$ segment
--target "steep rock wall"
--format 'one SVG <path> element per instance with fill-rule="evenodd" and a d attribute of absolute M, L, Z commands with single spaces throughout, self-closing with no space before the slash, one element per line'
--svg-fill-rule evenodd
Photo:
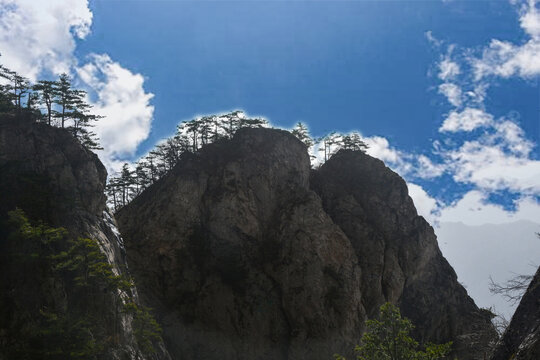
<path fill-rule="evenodd" d="M 507 329 L 498 343 L 490 360 L 536 360 L 540 358 L 540 267 L 528 287 L 515 312 Z"/>
<path fill-rule="evenodd" d="M 141 296 L 158 311 L 164 330 L 164 339 L 174 359 L 329 359 L 336 352 L 352 356 L 351 350 L 361 337 L 366 319 L 374 316 L 379 306 L 387 300 L 400 304 L 404 313 L 418 324 L 417 335 L 424 341 L 455 341 L 460 359 L 476 359 L 495 335 L 488 316 L 477 308 L 457 280 L 454 272 L 440 253 L 433 230 L 415 211 L 403 180 L 377 160 L 358 152 L 339 152 L 320 169 L 310 174 L 309 158 L 304 145 L 286 131 L 266 129 L 240 129 L 232 140 L 225 140 L 206 146 L 195 154 L 185 154 L 174 169 L 117 214 L 120 229 L 125 239 L 129 264 L 139 284 Z"/>
<path fill-rule="evenodd" d="M 354 248 L 362 270 L 362 282 L 361 289 L 363 305 L 370 317 L 375 316 L 381 303 L 387 301 L 399 304 L 403 315 L 411 319 L 416 326 L 415 337 L 422 342 L 428 341 L 441 343 L 451 341 L 456 354 L 459 358 L 481 359 L 488 351 L 485 346 L 496 338 L 491 326 L 489 313 L 478 309 L 463 287 L 458 283 L 456 274 L 440 252 L 433 229 L 422 217 L 418 216 L 403 179 L 386 167 L 383 162 L 360 152 L 340 151 L 320 168 L 312 173 L 312 187 L 322 198 L 325 211 L 344 232 Z"/>
<path fill-rule="evenodd" d="M 63 227 L 67 229 L 70 238 L 86 237 L 96 240 L 115 274 L 127 273 L 125 249 L 114 220 L 106 207 L 104 191 L 107 172 L 96 155 L 82 146 L 65 130 L 35 123 L 28 117 L 3 114 L 0 118 L 0 245 L 3 251 L 0 266 L 2 292 L 0 316 L 0 359 L 2 359 L 4 346 L 16 344 L 20 339 L 14 338 L 10 334 L 22 334 L 18 324 L 23 323 L 28 310 L 19 298 L 11 299 L 11 294 L 15 289 L 29 291 L 32 305 L 63 307 L 70 296 L 57 284 L 48 284 L 49 278 L 35 278 L 36 274 L 24 274 L 26 268 L 18 266 L 15 258 L 4 250 L 10 249 L 18 251 L 25 248 L 10 243 L 8 236 L 7 213 L 17 207 L 23 210 L 32 221 L 42 221 L 53 227 Z M 119 317 L 120 331 L 114 345 L 99 359 L 148 359 L 140 351 L 133 333 L 132 317 L 122 311 L 121 305 L 112 298 L 102 306 L 87 311 L 98 311 L 105 329 L 112 329 L 111 319 Z M 170 359 L 162 345 L 158 344 L 157 358 Z M 67 248 L 70 244 L 59 244 L 59 248 Z M 133 289 L 133 298 L 137 301 L 136 289 Z M 21 279 L 29 280 L 21 284 Z"/>

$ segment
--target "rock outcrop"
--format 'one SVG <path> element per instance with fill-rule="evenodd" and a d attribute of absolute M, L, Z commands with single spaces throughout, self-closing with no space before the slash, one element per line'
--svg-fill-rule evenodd
<path fill-rule="evenodd" d="M 507 329 L 498 343 L 490 360 L 537 360 L 540 356 L 540 267 L 533 278 L 519 304 L 515 312 Z"/>
<path fill-rule="evenodd" d="M 317 170 L 310 170 L 309 158 L 304 145 L 288 132 L 268 129 L 240 129 L 233 138 L 208 145 L 195 154 L 185 154 L 171 172 L 144 192 L 117 214 L 120 229 L 125 239 L 129 265 L 138 283 L 142 299 L 156 309 L 164 329 L 164 339 L 174 359 L 330 359 L 335 352 L 349 355 L 363 333 L 365 320 L 374 316 L 382 303 L 389 301 L 399 304 L 404 314 L 417 325 L 417 335 L 422 341 L 443 342 L 453 340 L 459 359 L 481 359 L 487 344 L 496 337 L 488 314 L 478 309 L 457 280 L 453 270 L 440 253 L 433 230 L 422 217 L 418 216 L 403 180 L 377 160 L 360 152 L 340 151 Z"/>
<path fill-rule="evenodd" d="M 0 303 L 0 359 L 8 358 L 4 350 L 20 348 L 19 337 L 28 332 L 30 307 L 39 306 L 42 313 L 49 308 L 65 308 L 68 301 L 75 301 L 70 293 L 48 274 L 49 269 L 41 269 L 35 273 L 24 273 L 36 268 L 16 263 L 18 256 L 40 256 L 20 253 L 24 248 L 12 242 L 8 236 L 7 213 L 17 207 L 23 210 L 32 221 L 45 223 L 51 226 L 66 228 L 70 238 L 86 237 L 96 240 L 116 274 L 127 273 L 125 249 L 114 220 L 107 210 L 104 191 L 107 172 L 96 155 L 82 146 L 66 130 L 35 123 L 30 117 L 2 114 L 0 121 L 0 248 L 1 256 L 0 271 L 2 275 Z M 116 318 L 114 328 L 120 328 L 115 334 L 114 345 L 109 347 L 107 353 L 99 355 L 99 359 L 147 359 L 141 353 L 133 333 L 131 316 L 122 311 L 121 304 L 103 298 L 104 304 L 87 310 L 91 316 L 94 312 L 101 318 L 104 331 L 113 327 L 112 320 Z M 158 345 L 158 355 L 165 360 L 169 355 Z M 29 301 L 21 301 L 21 294 L 28 290 Z M 65 249 L 69 244 L 58 244 L 59 249 Z M 137 293 L 133 288 L 133 295 L 136 301 Z"/>

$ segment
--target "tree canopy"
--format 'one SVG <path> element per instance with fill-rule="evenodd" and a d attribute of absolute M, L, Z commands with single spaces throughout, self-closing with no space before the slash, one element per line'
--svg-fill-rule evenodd
<path fill-rule="evenodd" d="M 60 75 L 58 80 L 38 80 L 35 84 L 31 84 L 29 80 L 0 64 L 0 112 L 25 112 L 31 115 L 38 121 L 43 122 L 51 126 L 57 126 L 68 129 L 79 142 L 89 149 L 101 149 L 96 134 L 89 130 L 95 122 L 103 117 L 90 112 L 91 106 L 87 100 L 87 93 L 82 90 L 73 88 L 71 78 L 65 73 Z M 26 98 L 26 108 L 22 103 Z"/>
<path fill-rule="evenodd" d="M 390 303 L 387 303 L 381 306 L 378 319 L 367 320 L 367 332 L 363 335 L 360 345 L 355 346 L 355 351 L 359 360 L 434 360 L 444 358 L 450 351 L 452 342 L 438 345 L 430 343 L 426 344 L 423 351 L 419 349 L 419 343 L 411 337 L 410 333 L 414 327 L 410 320 L 401 316 L 399 309 Z M 343 356 L 339 355 L 335 355 L 335 360 L 346 360 Z"/>

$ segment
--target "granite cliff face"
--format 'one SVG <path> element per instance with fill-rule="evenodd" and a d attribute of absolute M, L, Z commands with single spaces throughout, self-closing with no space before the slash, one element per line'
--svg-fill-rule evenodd
<path fill-rule="evenodd" d="M 24 244 L 13 243 L 8 235 L 7 212 L 19 207 L 33 221 L 42 221 L 51 226 L 66 228 L 71 238 L 86 237 L 96 240 L 116 274 L 127 273 L 125 249 L 114 220 L 106 208 L 104 190 L 107 173 L 95 154 L 85 149 L 65 130 L 34 123 L 30 118 L 3 114 L 0 120 L 0 249 L 1 254 L 0 271 L 2 275 L 0 303 L 0 359 L 9 359 L 9 351 L 19 351 L 24 344 L 18 344 L 28 331 L 32 321 L 29 317 L 32 309 L 38 307 L 43 314 L 50 309 L 66 309 L 67 304 L 79 301 L 52 276 L 50 270 L 28 265 L 21 266 L 20 257 L 40 255 L 24 254 Z M 134 337 L 132 325 L 133 318 L 122 311 L 121 304 L 104 294 L 93 299 L 97 305 L 87 311 L 91 316 L 95 311 L 102 321 L 103 331 L 115 334 L 114 344 L 107 347 L 106 353 L 100 353 L 99 359 L 146 359 L 151 357 L 143 356 Z M 162 359 L 169 358 L 167 352 L 160 348 L 157 352 Z M 69 244 L 58 244 L 59 249 L 65 249 Z M 136 302 L 136 289 L 132 290 Z"/>
<path fill-rule="evenodd" d="M 528 287 L 528 288 L 515 312 L 507 329 L 502 337 L 499 341 L 490 360 L 537 360 L 540 355 L 540 267 Z"/>
<path fill-rule="evenodd" d="M 480 359 L 495 336 L 488 314 L 478 309 L 457 280 L 453 270 L 440 253 L 433 230 L 416 212 L 403 180 L 377 160 L 359 152 L 341 151 L 317 170 L 311 170 L 305 146 L 288 132 L 268 129 L 240 129 L 233 138 L 208 145 L 195 154 L 185 154 L 174 169 L 117 214 L 120 229 L 125 239 L 129 265 L 138 283 L 142 299 L 156 309 L 164 329 L 164 340 L 174 359 L 329 359 L 337 352 L 348 355 L 363 333 L 365 320 L 374 316 L 382 303 L 389 301 L 399 304 L 404 314 L 417 325 L 417 336 L 423 341 L 442 342 L 453 341 L 459 359 Z"/>

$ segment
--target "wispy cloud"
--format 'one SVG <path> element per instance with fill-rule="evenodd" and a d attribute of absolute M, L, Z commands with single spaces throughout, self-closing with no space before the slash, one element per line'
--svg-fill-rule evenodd
<path fill-rule="evenodd" d="M 461 111 L 457 110 L 452 110 L 445 119 L 439 129 L 440 132 L 447 132 L 470 131 L 477 129 L 475 128 L 484 127 L 493 124 L 493 116 L 482 109 L 472 108 L 468 107 Z"/>
<path fill-rule="evenodd" d="M 474 69 L 475 80 L 480 80 L 490 76 L 495 76 L 506 78 L 513 76 L 519 76 L 525 78 L 530 78 L 540 74 L 540 12 L 537 8 L 538 0 L 529 0 L 521 4 L 520 13 L 520 26 L 531 39 L 522 44 L 513 43 L 496 39 L 491 40 L 490 44 L 483 51 L 480 57 L 471 56 L 470 60 Z"/>

